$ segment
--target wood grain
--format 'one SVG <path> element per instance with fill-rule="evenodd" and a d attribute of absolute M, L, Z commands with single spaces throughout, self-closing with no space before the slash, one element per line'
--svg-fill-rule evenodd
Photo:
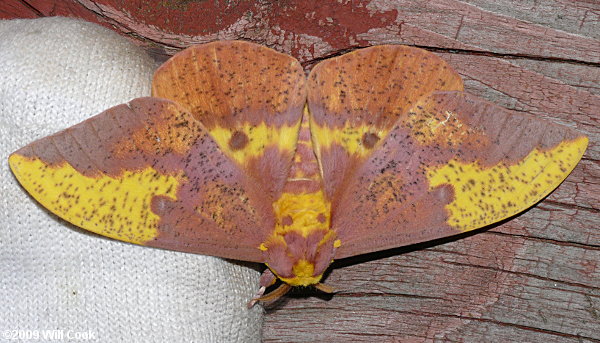
<path fill-rule="evenodd" d="M 266 45 L 298 57 L 307 70 L 324 58 L 374 44 L 397 43 L 422 47 L 437 53 L 451 64 L 465 80 L 468 91 L 507 108 L 571 126 L 589 135 L 590 145 L 581 163 L 556 191 L 532 209 L 514 219 L 470 235 L 338 261 L 325 281 L 340 290 L 334 297 L 325 297 L 311 290 L 297 290 L 289 297 L 268 308 L 264 326 L 264 341 L 269 342 L 431 342 L 435 341 L 470 342 L 600 342 L 600 3 L 594 0 L 498 1 L 468 0 L 411 1 L 407 0 L 267 1 L 161 1 L 159 5 L 152 1 L 82 0 L 51 1 L 35 0 L 8 0 L 0 3 L 0 18 L 62 15 L 78 17 L 110 27 L 143 46 L 160 60 L 191 44 L 221 39 L 245 39 Z"/>

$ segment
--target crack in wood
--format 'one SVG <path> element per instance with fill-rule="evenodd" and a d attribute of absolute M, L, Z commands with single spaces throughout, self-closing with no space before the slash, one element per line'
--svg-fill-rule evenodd
<path fill-rule="evenodd" d="M 505 53 L 501 53 L 481 50 L 467 49 L 448 48 L 425 45 L 409 44 L 405 44 L 405 45 L 423 49 L 433 52 L 481 56 L 505 59 L 516 59 L 533 60 L 547 62 L 555 62 L 572 64 L 595 67 L 600 67 L 600 62 L 591 62 L 574 59 L 563 58 L 559 57 L 532 55 L 534 54 Z M 342 55 L 355 50 L 370 47 L 368 46 L 356 46 L 350 48 L 337 50 L 326 55 L 303 62 L 304 65 L 312 65 L 326 59 Z"/>
<path fill-rule="evenodd" d="M 578 334 L 573 334 L 552 330 L 535 327 L 521 324 L 507 322 L 491 319 L 474 317 L 470 317 L 459 315 L 455 315 L 441 314 L 429 312 L 417 311 L 411 311 L 412 313 L 417 315 L 421 313 L 425 316 L 429 315 L 429 317 L 446 317 L 483 322 L 501 326 L 505 326 L 517 328 L 524 330 L 532 331 L 541 333 L 563 337 L 568 338 L 581 338 L 589 340 L 593 342 L 600 342 L 600 340 L 595 338 L 586 336 L 582 336 Z"/>
<path fill-rule="evenodd" d="M 45 15 L 34 6 L 25 0 L 19 0 L 20 3 L 32 11 L 38 16 L 41 17 L 45 17 Z"/>
<path fill-rule="evenodd" d="M 481 233 L 482 234 L 490 234 L 503 236 L 510 237 L 518 237 L 530 240 L 541 241 L 539 242 L 549 243 L 555 245 L 568 246 L 586 249 L 596 250 L 600 250 L 600 244 L 596 245 L 597 244 L 587 244 L 578 242 L 570 241 L 565 241 L 548 238 L 543 237 L 531 236 L 513 233 L 504 232 L 496 231 L 490 231 L 492 230 Z M 427 249 L 432 249 L 431 247 Z"/>
<path fill-rule="evenodd" d="M 350 298 L 355 297 L 359 298 L 366 297 L 376 298 L 379 297 L 402 297 L 419 299 L 430 300 L 443 300 L 446 298 L 441 297 L 423 296 L 425 295 L 402 293 L 397 293 L 381 292 L 377 293 L 365 292 L 347 292 L 341 291 L 335 294 L 335 296 L 346 297 Z"/>
<path fill-rule="evenodd" d="M 469 267 L 497 272 L 508 273 L 506 274 L 516 275 L 524 277 L 528 277 L 543 281 L 550 282 L 556 284 L 560 284 L 567 285 L 573 287 L 577 287 L 594 290 L 596 287 L 574 282 L 555 279 L 534 274 L 523 272 L 516 271 L 493 267 L 479 265 L 473 264 L 450 261 L 444 261 L 444 263 L 457 266 L 464 267 Z M 582 295 L 586 295 L 588 293 L 574 291 L 573 289 L 568 291 Z"/>
<path fill-rule="evenodd" d="M 551 204 L 565 209 L 578 210 L 590 211 L 592 212 L 599 213 L 600 211 L 592 207 L 585 206 L 574 204 L 565 203 L 556 201 L 554 200 L 546 199 L 540 204 Z"/>

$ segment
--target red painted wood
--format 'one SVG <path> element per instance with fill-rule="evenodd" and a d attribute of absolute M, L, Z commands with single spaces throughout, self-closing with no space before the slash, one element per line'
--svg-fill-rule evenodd
<path fill-rule="evenodd" d="M 364 1 L 358 0 L 218 1 L 168 0 L 162 1 L 140 0 L 129 1 L 115 0 L 8 0 L 0 5 L 0 12 L 14 13 L 15 4 L 23 3 L 36 10 L 20 12 L 29 18 L 34 14 L 79 17 L 109 26 L 124 34 L 135 32 L 133 39 L 146 46 L 152 46 L 170 54 L 183 47 L 217 39 L 244 39 L 267 45 L 292 54 L 303 60 L 318 58 L 345 48 L 388 42 L 452 48 L 463 48 L 469 45 L 480 51 L 573 59 L 595 63 L 600 61 L 600 46 L 597 42 L 598 3 L 582 0 L 566 2 L 557 0 L 529 8 L 516 1 L 505 0 L 493 5 L 482 3 L 480 7 L 457 0 L 425 1 L 395 0 Z M 555 18 L 547 25 L 537 24 L 549 18 Z"/>
<path fill-rule="evenodd" d="M 262 1 L 120 0 L 6 0 L 0 3 L 0 18 L 60 15 L 81 18 L 104 25 L 124 35 L 161 59 L 191 44 L 221 39 L 246 39 L 295 55 L 309 69 L 321 59 L 359 47 L 385 43 L 412 44 L 432 50 L 447 60 L 465 79 L 468 91 L 508 108 L 575 127 L 589 135 L 590 145 L 584 159 L 559 189 L 531 210 L 511 221 L 467 237 L 378 253 L 337 262 L 326 281 L 342 291 L 330 299 L 313 297 L 314 293 L 300 291 L 270 308 L 263 328 L 266 342 L 401 342 L 461 341 L 484 342 L 600 342 L 600 75 L 600 3 L 592 0 L 554 0 L 538 1 L 500 0 L 447 0 L 431 1 L 397 0 Z"/>
<path fill-rule="evenodd" d="M 0 4 L 0 19 L 25 18 L 36 18 L 40 15 L 32 8 L 25 3 L 21 1 L 17 0 L 6 0 Z"/>

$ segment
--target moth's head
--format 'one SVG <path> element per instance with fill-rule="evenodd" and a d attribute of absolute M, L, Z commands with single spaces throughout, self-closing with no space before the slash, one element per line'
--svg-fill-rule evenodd
<path fill-rule="evenodd" d="M 277 277 L 285 283 L 291 286 L 307 286 L 319 284 L 324 273 L 333 260 L 335 249 L 339 246 L 340 242 L 336 238 L 334 231 L 322 230 L 314 230 L 305 236 L 298 232 L 292 231 L 280 236 L 274 237 L 261 246 L 265 256 L 266 264 Z"/>
<path fill-rule="evenodd" d="M 265 262 L 274 275 L 283 282 L 279 287 L 270 293 L 252 300 L 248 306 L 252 307 L 256 302 L 276 300 L 288 292 L 294 286 L 312 286 L 326 293 L 334 293 L 333 288 L 320 282 L 326 269 L 333 260 L 335 249 L 340 246 L 340 241 L 336 238 L 335 231 L 315 229 L 303 232 L 310 232 L 305 235 L 295 231 L 290 231 L 280 235 L 273 235 L 264 243 L 259 246 L 265 256 Z"/>

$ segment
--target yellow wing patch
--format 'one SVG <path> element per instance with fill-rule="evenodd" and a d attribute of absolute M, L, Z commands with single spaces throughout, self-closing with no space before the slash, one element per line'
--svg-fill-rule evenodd
<path fill-rule="evenodd" d="M 280 127 L 269 126 L 264 123 L 257 125 L 245 124 L 235 129 L 217 126 L 209 131 L 211 135 L 222 150 L 238 163 L 243 165 L 247 159 L 255 157 L 260 157 L 268 147 L 276 147 L 282 151 L 292 152 L 295 150 L 300 124 L 300 120 L 296 125 L 290 126 L 285 125 Z"/>
<path fill-rule="evenodd" d="M 351 155 L 355 154 L 361 157 L 367 156 L 372 150 L 374 146 L 386 136 L 389 130 L 380 129 L 376 128 L 372 125 L 354 125 L 347 123 L 343 128 L 337 128 L 318 125 L 311 117 L 311 128 L 312 140 L 318 153 L 322 149 L 328 149 L 335 143 L 341 146 Z"/>
<path fill-rule="evenodd" d="M 174 199 L 182 177 L 163 175 L 150 167 L 137 171 L 127 171 L 117 178 L 106 176 L 88 177 L 81 174 L 67 163 L 51 167 L 39 159 L 31 159 L 14 153 L 9 159 L 11 169 L 25 189 L 39 202 L 54 213 L 70 222 L 87 230 L 116 239 L 138 244 L 142 244 L 156 237 L 159 217 L 151 211 L 151 199 L 157 195 L 164 195 Z"/>
<path fill-rule="evenodd" d="M 531 206 L 547 195 L 562 182 L 576 165 L 586 148 L 588 141 L 586 136 L 570 142 L 563 142 L 551 150 L 546 151 L 534 150 L 520 162 L 514 165 L 508 166 L 502 164 L 489 168 L 482 168 L 478 162 L 470 163 L 464 163 L 454 160 L 441 167 L 428 169 L 428 177 L 431 189 L 448 183 L 454 187 L 455 200 L 445 207 L 449 212 L 448 224 L 462 231 L 467 231 L 485 226 L 509 217 Z"/>

